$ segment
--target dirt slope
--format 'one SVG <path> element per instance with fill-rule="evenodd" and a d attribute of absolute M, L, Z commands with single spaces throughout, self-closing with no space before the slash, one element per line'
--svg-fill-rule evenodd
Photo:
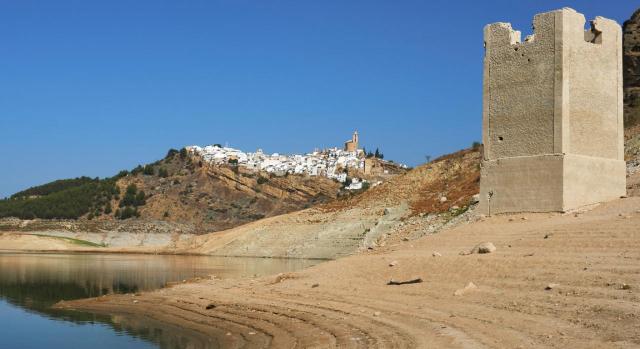
<path fill-rule="evenodd" d="M 423 348 L 621 348 L 640 347 L 640 230 L 640 198 L 628 198 L 604 204 L 589 212 L 576 215 L 545 214 L 494 217 L 421 238 L 416 241 L 390 244 L 378 250 L 322 264 L 299 273 L 251 280 L 206 280 L 183 285 L 135 297 L 135 305 L 130 294 L 61 304 L 62 307 L 129 314 L 133 319 L 140 314 L 188 328 L 212 337 L 213 343 L 226 348 L 256 347 Z M 459 251 L 468 251 L 479 243 L 488 241 L 496 245 L 497 252 L 486 255 L 460 255 Z M 422 277 L 425 283 L 403 286 L 386 286 L 389 279 L 405 280 Z M 478 287 L 456 297 L 455 292 L 465 287 L 471 281 Z M 555 284 L 551 290 L 544 290 L 550 284 Z M 443 256 L 434 257 L 436 251 Z"/>
<path fill-rule="evenodd" d="M 465 211 L 475 194 L 479 191 L 479 150 L 462 151 L 434 161 L 393 178 L 386 182 L 359 195 L 338 200 L 310 209 L 258 221 L 225 231 L 201 236 L 179 243 L 177 248 L 168 248 L 167 253 L 198 253 L 231 256 L 310 258 L 335 258 L 351 254 L 360 249 L 370 248 L 385 244 L 387 239 L 395 239 L 408 235 L 407 229 L 414 225 L 434 231 Z"/>

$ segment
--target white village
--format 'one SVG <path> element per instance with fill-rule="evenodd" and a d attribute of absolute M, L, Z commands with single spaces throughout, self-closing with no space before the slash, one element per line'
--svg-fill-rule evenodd
<path fill-rule="evenodd" d="M 267 154 L 260 149 L 255 152 L 246 152 L 217 144 L 203 147 L 197 146 L 190 146 L 186 149 L 192 154 L 198 156 L 211 165 L 229 165 L 240 166 L 256 172 L 264 172 L 278 176 L 293 175 L 323 176 L 347 184 L 344 189 L 351 190 L 361 190 L 368 181 L 356 174 L 373 174 L 377 170 L 383 173 L 389 172 L 380 165 L 381 160 L 368 157 L 364 150 L 359 147 L 359 135 L 356 130 L 350 140 L 346 141 L 343 149 L 337 147 L 321 150 L 316 150 L 310 153 L 285 155 L 277 153 Z M 380 183 L 376 181 L 370 186 L 375 186 Z M 407 165 L 396 165 L 405 169 Z M 353 172 L 357 175 L 350 177 Z"/>

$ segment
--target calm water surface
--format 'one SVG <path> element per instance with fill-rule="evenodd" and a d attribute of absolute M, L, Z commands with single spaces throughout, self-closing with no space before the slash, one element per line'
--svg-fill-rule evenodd
<path fill-rule="evenodd" d="M 207 340 L 184 330 L 150 320 L 132 319 L 118 315 L 108 316 L 86 313 L 51 309 L 52 305 L 60 301 L 99 296 L 114 293 L 131 293 L 161 288 L 168 283 L 196 277 L 214 275 L 219 278 L 234 278 L 266 275 L 299 270 L 318 263 L 320 261 L 188 256 L 114 255 L 106 254 L 28 254 L 0 253 L 0 348 L 89 348 L 93 349 L 112 348 L 199 348 L 216 347 Z"/>

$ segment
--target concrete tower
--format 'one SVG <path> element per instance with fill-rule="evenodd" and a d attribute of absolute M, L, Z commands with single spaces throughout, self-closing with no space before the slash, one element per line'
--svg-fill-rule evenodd
<path fill-rule="evenodd" d="M 614 21 L 599 17 L 592 21 L 590 29 L 585 31 L 585 17 L 570 8 L 559 10 L 536 15 L 534 19 L 534 34 L 521 41 L 520 32 L 514 31 L 509 23 L 497 23 L 486 26 L 484 31 L 485 47 L 483 93 L 483 136 L 484 150 L 481 172 L 480 211 L 484 213 L 565 211 L 587 205 L 620 197 L 626 193 L 626 177 L 624 160 L 621 27 Z"/>

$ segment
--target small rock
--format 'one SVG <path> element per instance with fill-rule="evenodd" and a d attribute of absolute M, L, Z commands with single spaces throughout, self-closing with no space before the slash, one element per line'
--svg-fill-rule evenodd
<path fill-rule="evenodd" d="M 474 204 L 478 203 L 480 200 L 480 194 L 476 194 L 472 196 L 471 203 Z"/>
<path fill-rule="evenodd" d="M 138 300 L 134 300 L 133 302 L 134 304 L 138 304 L 140 302 Z"/>
<path fill-rule="evenodd" d="M 216 308 L 216 305 L 214 304 L 209 304 L 206 306 L 206 310 L 211 310 Z"/>
<path fill-rule="evenodd" d="M 493 243 L 489 242 L 485 242 L 479 244 L 472 249 L 469 254 L 487 254 L 495 252 L 497 249 Z"/>
<path fill-rule="evenodd" d="M 398 265 L 398 261 L 394 261 L 396 260 L 393 261 L 389 263 L 389 267 L 394 267 Z"/>
<path fill-rule="evenodd" d="M 475 290 L 478 288 L 473 282 L 469 282 L 465 288 L 456 290 L 454 293 L 454 296 L 461 296 L 465 294 Z"/>
<path fill-rule="evenodd" d="M 402 240 L 406 242 L 410 241 L 410 239 L 406 237 L 402 239 Z"/>
<path fill-rule="evenodd" d="M 389 215 L 390 213 L 390 212 L 389 208 L 385 208 L 383 212 L 383 215 Z"/>
<path fill-rule="evenodd" d="M 544 239 L 549 239 L 551 235 L 550 234 L 546 234 L 544 237 Z"/>
<path fill-rule="evenodd" d="M 443 203 L 447 202 L 447 197 L 443 196 L 441 197 L 440 198 L 440 202 Z"/>
<path fill-rule="evenodd" d="M 440 252 L 434 251 L 432 254 L 433 257 L 442 257 L 442 254 L 438 253 Z"/>
<path fill-rule="evenodd" d="M 228 333 L 227 331 L 226 336 L 230 336 L 233 334 L 229 332 Z"/>
<path fill-rule="evenodd" d="M 373 314 L 375 316 L 373 317 L 377 317 L 381 316 L 381 312 L 377 311 Z"/>
<path fill-rule="evenodd" d="M 458 210 L 459 208 L 459 206 L 455 205 L 451 207 L 451 210 Z"/>
<path fill-rule="evenodd" d="M 622 290 L 630 290 L 631 288 L 631 286 L 627 284 L 625 284 L 623 283 L 621 287 Z"/>
<path fill-rule="evenodd" d="M 316 283 L 311 286 L 312 288 L 316 288 L 320 287 L 320 284 L 318 283 Z"/>
<path fill-rule="evenodd" d="M 254 332 L 250 332 L 247 334 L 252 335 L 256 335 L 256 333 Z"/>
<path fill-rule="evenodd" d="M 548 285 L 545 289 L 545 290 L 549 291 L 554 289 L 560 286 L 561 285 L 554 283 L 552 283 Z"/>
<path fill-rule="evenodd" d="M 525 221 L 529 219 L 527 217 L 523 217 L 522 216 L 521 220 Z"/>

